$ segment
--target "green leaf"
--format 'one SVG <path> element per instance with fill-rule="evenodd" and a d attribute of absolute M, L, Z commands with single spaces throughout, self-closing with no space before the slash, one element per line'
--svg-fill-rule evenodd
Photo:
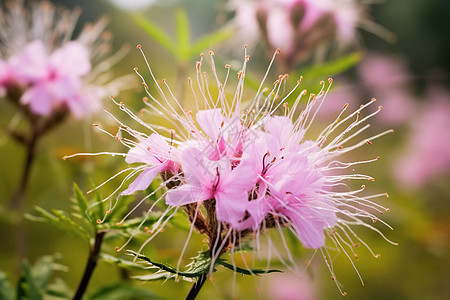
<path fill-rule="evenodd" d="M 221 29 L 209 34 L 204 36 L 197 40 L 191 48 L 190 51 L 190 57 L 194 57 L 199 55 L 203 50 L 209 49 L 213 46 L 221 43 L 232 37 L 235 33 L 235 31 L 231 29 L 225 28 L 226 29 Z"/>
<path fill-rule="evenodd" d="M 223 266 L 235 272 L 240 273 L 244 275 L 255 275 L 271 273 L 278 272 L 278 273 L 282 273 L 282 271 L 273 269 L 272 270 L 252 269 L 244 269 L 236 266 L 230 265 L 232 264 L 227 263 L 221 259 L 217 259 L 215 263 Z"/>
<path fill-rule="evenodd" d="M 15 292 L 13 287 L 6 274 L 7 273 L 1 272 L 0 273 L 0 299 L 9 300 L 14 300 L 15 298 Z"/>
<path fill-rule="evenodd" d="M 300 71 L 301 75 L 307 80 L 315 80 L 319 78 L 324 80 L 324 77 L 333 76 L 343 72 L 349 69 L 358 63 L 362 59 L 362 54 L 358 52 L 355 52 L 324 64 L 316 65 L 304 69 Z M 294 73 L 298 73 L 297 71 Z"/>
<path fill-rule="evenodd" d="M 177 56 L 181 61 L 186 61 L 190 59 L 190 30 L 189 23 L 186 11 L 179 7 L 176 11 L 176 34 L 178 47 Z"/>
<path fill-rule="evenodd" d="M 92 294 L 87 297 L 87 300 L 113 300 L 136 299 L 162 299 L 162 298 L 150 290 L 135 286 L 131 284 L 127 283 L 122 283 L 120 284 L 116 284 L 109 286 L 104 287 Z"/>
<path fill-rule="evenodd" d="M 54 255 L 48 255 L 40 257 L 34 264 L 31 270 L 31 274 L 37 286 L 42 290 L 46 290 L 53 272 L 57 270 L 60 271 L 67 271 L 66 267 L 59 264 L 56 264 L 56 260 L 60 259 L 62 255 L 56 254 Z"/>
<path fill-rule="evenodd" d="M 92 219 L 89 213 L 89 209 L 88 202 L 82 191 L 79 189 L 78 185 L 74 183 L 73 188 L 75 196 L 76 204 L 76 209 L 81 215 L 84 219 L 85 218 L 88 222 L 97 221 Z"/>
<path fill-rule="evenodd" d="M 18 282 L 17 289 L 17 296 L 18 300 L 43 300 L 43 293 L 33 278 L 30 266 L 28 262 L 22 262 L 22 269 L 24 273 L 20 278 Z"/>
<path fill-rule="evenodd" d="M 56 278 L 53 283 L 48 286 L 46 295 L 51 296 L 58 298 L 67 299 L 72 299 L 74 293 L 72 289 L 60 278 Z"/>
<path fill-rule="evenodd" d="M 83 227 L 72 220 L 70 218 L 65 212 L 58 210 L 53 210 L 53 214 L 40 207 L 35 206 L 35 210 L 41 214 L 41 217 L 37 217 L 32 215 L 26 214 L 25 217 L 32 221 L 50 224 L 51 225 L 58 229 L 71 234 L 77 237 L 84 239 L 88 241 L 93 237 L 93 233 L 90 232 Z"/>
<path fill-rule="evenodd" d="M 166 35 L 162 29 L 154 23 L 143 16 L 139 14 L 134 14 L 132 17 L 137 24 L 150 36 L 175 56 L 177 57 L 177 46 L 168 35 Z"/>
<path fill-rule="evenodd" d="M 129 269 L 142 269 L 142 265 L 140 264 L 135 263 L 131 261 L 121 259 L 105 253 L 101 253 L 100 255 L 100 259 L 104 262 L 115 265 L 122 268 Z"/>

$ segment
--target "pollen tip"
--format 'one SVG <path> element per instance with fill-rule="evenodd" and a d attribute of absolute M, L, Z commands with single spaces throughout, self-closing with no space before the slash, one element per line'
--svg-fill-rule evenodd
<path fill-rule="evenodd" d="M 109 214 L 113 211 L 109 210 L 105 212 L 107 213 L 105 214 Z"/>
<path fill-rule="evenodd" d="M 115 248 L 116 251 L 119 251 L 119 247 L 117 245 Z"/>
<path fill-rule="evenodd" d="M 123 224 L 123 220 L 121 221 L 116 223 L 116 224 L 114 225 L 119 226 Z"/>
<path fill-rule="evenodd" d="M 376 101 L 376 98 L 372 98 L 371 101 L 374 102 Z"/>
<path fill-rule="evenodd" d="M 281 49 L 279 48 L 276 49 L 276 54 L 280 54 L 281 53 Z"/>
<path fill-rule="evenodd" d="M 377 259 L 381 257 L 381 255 L 380 254 L 376 254 L 375 256 Z"/>
<path fill-rule="evenodd" d="M 388 208 L 385 209 L 386 212 L 390 212 L 390 209 Z"/>
<path fill-rule="evenodd" d="M 356 253 L 353 255 L 356 260 L 359 260 L 359 257 Z"/>
<path fill-rule="evenodd" d="M 142 47 L 139 43 L 136 47 L 137 49 L 141 49 Z"/>
<path fill-rule="evenodd" d="M 357 247 L 359 247 L 359 243 L 355 243 L 353 246 L 356 248 Z"/>
<path fill-rule="evenodd" d="M 228 63 L 227 65 L 226 63 L 225 68 L 230 68 L 231 67 Z"/>
<path fill-rule="evenodd" d="M 329 83 L 332 83 L 333 81 L 333 79 L 332 78 L 328 78 Z"/>
<path fill-rule="evenodd" d="M 380 105 L 378 108 L 381 109 L 384 107 Z"/>
<path fill-rule="evenodd" d="M 322 85 L 325 83 L 322 79 L 320 82 L 321 86 Z"/>
<path fill-rule="evenodd" d="M 134 71 L 138 71 L 138 67 L 134 67 L 133 69 Z"/>
<path fill-rule="evenodd" d="M 96 222 L 99 224 L 101 224 L 103 222 L 99 219 L 98 218 Z"/>
<path fill-rule="evenodd" d="M 209 55 L 212 56 L 214 55 L 214 52 L 213 51 L 209 51 Z"/>
<path fill-rule="evenodd" d="M 144 97 L 141 99 L 145 102 L 149 101 L 148 100 L 148 97 Z"/>
<path fill-rule="evenodd" d="M 342 294 L 343 296 L 347 296 L 347 292 L 343 292 Z"/>
<path fill-rule="evenodd" d="M 63 156 L 63 158 L 61 159 L 66 160 L 67 158 L 67 156 Z"/>

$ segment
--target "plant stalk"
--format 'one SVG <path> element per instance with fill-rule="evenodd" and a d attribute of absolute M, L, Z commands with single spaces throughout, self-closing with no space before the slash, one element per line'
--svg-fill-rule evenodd
<path fill-rule="evenodd" d="M 94 270 L 97 264 L 104 236 L 106 233 L 106 231 L 98 231 L 96 234 L 94 243 L 95 244 L 91 245 L 90 252 L 84 273 L 73 299 L 74 300 L 81 300 L 86 290 Z"/>
<path fill-rule="evenodd" d="M 186 297 L 185 300 L 192 300 L 196 299 L 197 296 L 204 284 L 207 278 L 207 274 L 203 274 L 199 276 L 198 280 L 194 283 Z"/>

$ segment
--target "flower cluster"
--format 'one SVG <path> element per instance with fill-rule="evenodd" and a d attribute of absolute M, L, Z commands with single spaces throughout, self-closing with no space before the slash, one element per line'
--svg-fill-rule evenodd
<path fill-rule="evenodd" d="M 168 207 L 162 218 L 148 232 L 153 234 L 142 247 L 152 239 L 168 221 L 167 214 L 182 208 L 186 213 L 193 228 L 206 236 L 213 260 L 226 251 L 238 248 L 246 237 L 257 238 L 271 228 L 279 229 L 288 228 L 294 233 L 305 248 L 319 249 L 325 245 L 326 236 L 330 236 L 334 244 L 339 248 L 350 245 L 351 251 L 360 243 L 365 244 L 349 225 L 362 225 L 380 232 L 365 220 L 378 221 L 377 213 L 383 213 L 390 210 L 370 200 L 387 194 L 364 196 L 364 186 L 355 190 L 348 185 L 349 180 L 375 180 L 369 176 L 347 171 L 356 165 L 375 161 L 379 158 L 363 161 L 345 162 L 337 160 L 339 156 L 367 144 L 391 131 L 387 131 L 359 141 L 351 142 L 370 127 L 362 126 L 368 119 L 379 112 L 381 108 L 361 118 L 362 111 L 374 103 L 375 99 L 344 117 L 346 106 L 336 120 L 328 126 L 314 139 L 307 138 L 308 132 L 319 109 L 324 103 L 325 97 L 332 81 L 322 83 L 322 89 L 317 95 L 311 94 L 304 109 L 299 109 L 307 90 L 296 92 L 302 79 L 286 96 L 279 94 L 289 76 L 281 74 L 271 90 L 262 88 L 263 81 L 253 100 L 245 102 L 243 87 L 248 56 L 238 74 L 237 90 L 230 96 L 224 89 L 229 78 L 230 66 L 225 66 L 228 71 L 223 84 L 218 78 L 212 52 L 210 52 L 212 72 L 218 88 L 214 89 L 209 83 L 207 73 L 202 71 L 203 57 L 197 64 L 197 86 L 189 77 L 189 82 L 195 101 L 196 113 L 182 107 L 171 91 L 165 79 L 158 81 L 151 75 L 165 103 L 153 96 L 148 85 L 140 74 L 150 99 L 144 97 L 144 101 L 150 108 L 149 112 L 166 118 L 178 131 L 145 123 L 121 102 L 114 102 L 136 121 L 150 131 L 150 135 L 134 130 L 114 117 L 120 124 L 119 132 L 110 135 L 131 149 L 126 153 L 105 153 L 124 156 L 127 163 L 138 165 L 125 170 L 130 172 L 117 191 L 127 182 L 134 179 L 120 195 L 128 195 L 140 190 L 146 190 L 159 173 L 163 183 L 144 200 L 161 189 L 167 188 L 162 197 Z"/>
<path fill-rule="evenodd" d="M 357 27 L 363 27 L 382 35 L 386 35 L 383 29 L 369 21 L 366 15 L 366 6 L 354 0 L 257 0 L 233 1 L 231 6 L 236 13 L 234 21 L 240 30 L 240 35 L 246 40 L 254 40 L 258 37 L 262 37 L 270 52 L 278 48 L 282 49 L 281 62 L 285 69 L 297 65 L 310 57 L 312 53 L 321 47 L 334 42 L 342 49 L 355 42 Z"/>
<path fill-rule="evenodd" d="M 117 82 L 106 84 L 109 79 L 105 72 L 122 54 L 105 61 L 105 56 L 109 49 L 110 35 L 104 32 L 106 23 L 104 19 L 92 25 L 86 26 L 76 40 L 71 40 L 79 14 L 78 10 L 73 11 L 57 8 L 47 1 L 33 3 L 29 10 L 24 7 L 22 1 L 12 1 L 5 4 L 5 10 L 0 12 L 0 88 L 2 94 L 15 103 L 25 106 L 32 114 L 40 116 L 49 116 L 56 113 L 70 112 L 77 117 L 83 117 L 88 115 L 98 107 L 97 101 L 113 92 L 117 92 L 120 88 Z"/>

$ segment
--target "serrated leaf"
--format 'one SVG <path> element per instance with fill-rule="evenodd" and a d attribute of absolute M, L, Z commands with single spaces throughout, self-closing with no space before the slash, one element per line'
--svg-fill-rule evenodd
<path fill-rule="evenodd" d="M 87 221 L 92 222 L 92 219 L 89 213 L 89 209 L 88 202 L 82 191 L 81 191 L 76 183 L 74 183 L 73 188 L 75 196 L 77 210 L 83 218 L 85 218 Z"/>
<path fill-rule="evenodd" d="M 176 35 L 178 47 L 177 56 L 181 61 L 185 61 L 190 59 L 190 28 L 188 19 L 186 11 L 179 7 L 176 11 L 176 18 L 175 16 L 176 24 Z"/>
<path fill-rule="evenodd" d="M 41 214 L 41 217 L 37 217 L 32 215 L 26 214 L 25 217 L 32 221 L 44 223 L 51 225 L 58 229 L 71 234 L 77 237 L 90 241 L 92 234 L 83 227 L 72 220 L 70 218 L 65 212 L 61 211 L 55 210 L 51 213 L 40 207 L 35 206 L 35 210 Z"/>
<path fill-rule="evenodd" d="M 172 273 L 168 272 L 158 271 L 158 272 L 150 274 L 133 276 L 130 278 L 140 281 L 148 282 L 149 281 L 153 281 L 173 279 L 180 280 L 180 279 L 187 282 L 191 282 L 195 281 L 195 279 L 190 277 L 179 277 L 176 275 Z"/>
<path fill-rule="evenodd" d="M 86 297 L 87 300 L 114 300 L 137 299 L 163 299 L 155 293 L 147 289 L 135 286 L 131 284 L 127 283 L 123 283 L 104 287 L 100 289 L 92 294 Z"/>
<path fill-rule="evenodd" d="M 173 267 L 168 264 L 154 261 L 144 255 L 136 253 L 136 252 L 128 250 L 127 252 L 134 256 L 135 256 L 151 264 L 152 266 L 161 270 L 175 275 L 193 278 L 199 277 L 200 275 L 207 274 L 209 270 L 211 258 L 202 259 L 201 257 L 202 253 L 198 256 L 194 258 L 193 262 L 191 262 L 190 267 L 187 271 L 179 271 Z"/>
<path fill-rule="evenodd" d="M 6 274 L 7 273 L 1 272 L 0 273 L 0 299 L 9 300 L 14 300 L 15 298 L 15 291 L 13 287 Z"/>
<path fill-rule="evenodd" d="M 175 56 L 177 57 L 177 48 L 175 44 L 169 36 L 165 34 L 163 30 L 158 26 L 154 23 L 143 16 L 139 14 L 133 14 L 133 19 L 139 27 L 140 27 L 150 36 Z"/>
<path fill-rule="evenodd" d="M 190 57 L 194 57 L 199 55 L 203 50 L 209 49 L 213 46 L 221 43 L 232 37 L 235 33 L 234 30 L 227 28 L 223 29 L 221 29 L 209 34 L 205 35 L 196 41 L 190 50 Z"/>
<path fill-rule="evenodd" d="M 135 263 L 131 261 L 121 259 L 105 253 L 101 253 L 100 255 L 100 259 L 104 262 L 115 265 L 122 268 L 129 269 L 142 269 L 142 265 Z"/>
<path fill-rule="evenodd" d="M 225 262 L 224 260 L 218 259 L 217 261 L 216 259 L 216 264 L 221 265 L 235 272 L 240 273 L 244 275 L 255 275 L 271 273 L 278 272 L 278 273 L 282 273 L 282 271 L 280 270 L 270 269 L 272 270 L 252 269 L 244 269 Z"/>

